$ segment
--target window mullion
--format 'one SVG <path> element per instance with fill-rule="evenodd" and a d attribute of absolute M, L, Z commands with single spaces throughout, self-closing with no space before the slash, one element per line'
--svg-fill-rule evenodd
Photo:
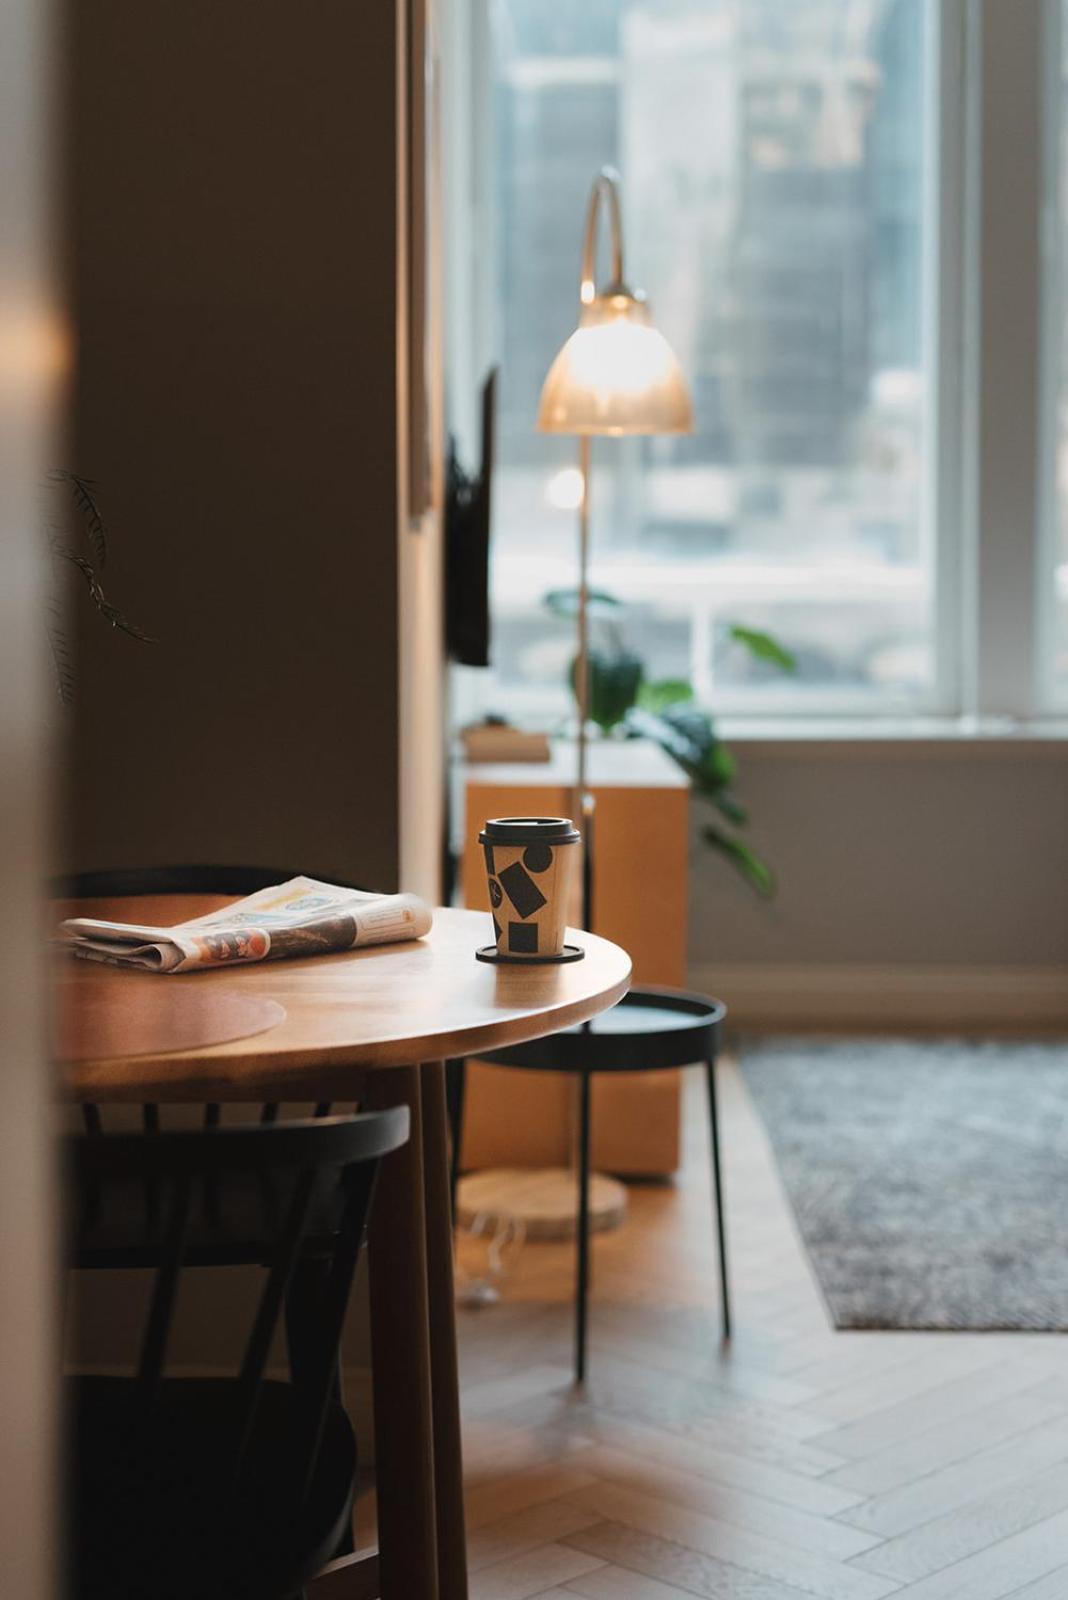
<path fill-rule="evenodd" d="M 1034 635 L 1033 667 L 1038 712 L 1064 713 L 1065 681 L 1057 666 L 1060 643 L 1058 580 L 1060 536 L 1058 489 L 1058 459 L 1060 447 L 1060 412 L 1065 379 L 1063 334 L 1065 299 L 1063 251 L 1062 168 L 1062 0 L 1044 0 L 1043 148 L 1041 258 L 1042 282 L 1040 336 L 1042 363 L 1040 390 L 1040 436 L 1038 460 L 1038 523 L 1035 584 L 1036 624 Z"/>
<path fill-rule="evenodd" d="M 972 390 L 966 375 L 968 300 L 969 220 L 972 215 L 968 191 L 970 169 L 967 157 L 970 132 L 968 0 L 942 0 L 929 7 L 929 128 L 925 180 L 925 224 L 932 247 L 926 251 L 927 282 L 924 297 L 926 369 L 931 387 L 924 525 L 931 552 L 936 592 L 934 696 L 930 709 L 938 713 L 957 713 L 970 692 L 970 667 L 962 662 L 962 647 L 975 607 L 968 597 L 970 541 L 964 530 L 974 525 L 974 493 L 964 471 L 964 447 L 969 428 L 966 401 Z"/>
<path fill-rule="evenodd" d="M 1035 708 L 1034 640 L 1036 632 L 1038 485 L 1041 367 L 1040 306 L 1043 187 L 1044 0 L 978 0 L 968 13 L 977 30 L 971 52 L 978 166 L 974 184 L 976 211 L 973 223 L 975 281 L 969 328 L 975 408 L 971 463 L 974 498 L 974 663 L 969 710 L 986 715 L 1030 716 Z"/>

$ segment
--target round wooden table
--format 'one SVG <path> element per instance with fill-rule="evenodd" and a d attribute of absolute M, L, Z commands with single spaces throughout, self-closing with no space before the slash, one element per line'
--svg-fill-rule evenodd
<path fill-rule="evenodd" d="M 439 908 L 428 938 L 407 944 L 172 976 L 124 971 L 60 955 L 55 976 L 56 1050 L 68 1096 L 95 1102 L 213 1102 L 358 1100 L 366 1108 L 406 1104 L 411 1114 L 411 1142 L 382 1164 L 369 1240 L 376 1456 L 379 1485 L 379 1578 L 383 1600 L 464 1600 L 467 1588 L 443 1061 L 447 1058 L 492 1052 L 585 1020 L 618 1001 L 629 986 L 630 962 L 623 950 L 595 936 L 569 931 L 568 938 L 586 949 L 586 959 L 565 965 L 486 965 L 473 957 L 488 935 L 486 914 Z M 69 902 L 56 906 L 58 916 L 83 915 L 158 925 L 181 922 L 226 904 L 228 896 L 183 895 Z M 242 999 L 257 1031 L 217 1043 L 187 1041 L 211 1038 L 207 1010 L 227 1017 Z M 157 1006 L 167 1012 L 175 1047 L 162 1046 L 144 1020 Z M 121 1053 L 115 1044 L 125 1036 L 139 1054 Z"/>

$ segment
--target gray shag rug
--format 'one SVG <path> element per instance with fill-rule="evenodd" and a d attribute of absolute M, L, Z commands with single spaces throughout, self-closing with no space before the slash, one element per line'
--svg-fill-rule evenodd
<path fill-rule="evenodd" d="M 843 1329 L 1067 1330 L 1068 1326 L 1068 1042 L 998 1042 L 785 1038 L 743 1041 L 739 1053 L 744 1076 L 769 1132 L 784 1184 L 835 1325 Z"/>

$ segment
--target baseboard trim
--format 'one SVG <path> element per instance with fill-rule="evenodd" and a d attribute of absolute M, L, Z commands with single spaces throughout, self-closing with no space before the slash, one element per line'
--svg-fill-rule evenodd
<path fill-rule="evenodd" d="M 924 1030 L 937 1029 L 955 1032 L 1000 1031 L 1068 1032 L 1068 968 L 1029 966 L 822 964 L 704 964 L 690 968 L 691 987 L 726 1001 L 731 1027 L 782 1031 L 787 1029 Z"/>

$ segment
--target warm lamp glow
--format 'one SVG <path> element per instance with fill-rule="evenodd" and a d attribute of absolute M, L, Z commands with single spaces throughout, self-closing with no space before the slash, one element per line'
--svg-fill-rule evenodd
<path fill-rule="evenodd" d="M 53 307 L 28 295 L 15 294 L 0 302 L 0 394 L 19 391 L 28 380 L 52 383 L 63 376 L 71 366 L 71 337 L 67 327 Z"/>
<path fill-rule="evenodd" d="M 546 485 L 546 498 L 549 504 L 556 509 L 572 511 L 579 509 L 582 505 L 585 491 L 585 481 L 582 471 L 575 467 L 567 467 L 556 472 Z"/>
<path fill-rule="evenodd" d="M 653 326 L 645 301 L 628 292 L 610 292 L 595 297 L 582 307 L 580 323 L 554 361 L 543 387 L 537 426 L 547 432 L 608 435 L 683 433 L 692 429 L 692 411 L 688 391 L 677 359 L 664 336 Z"/>

